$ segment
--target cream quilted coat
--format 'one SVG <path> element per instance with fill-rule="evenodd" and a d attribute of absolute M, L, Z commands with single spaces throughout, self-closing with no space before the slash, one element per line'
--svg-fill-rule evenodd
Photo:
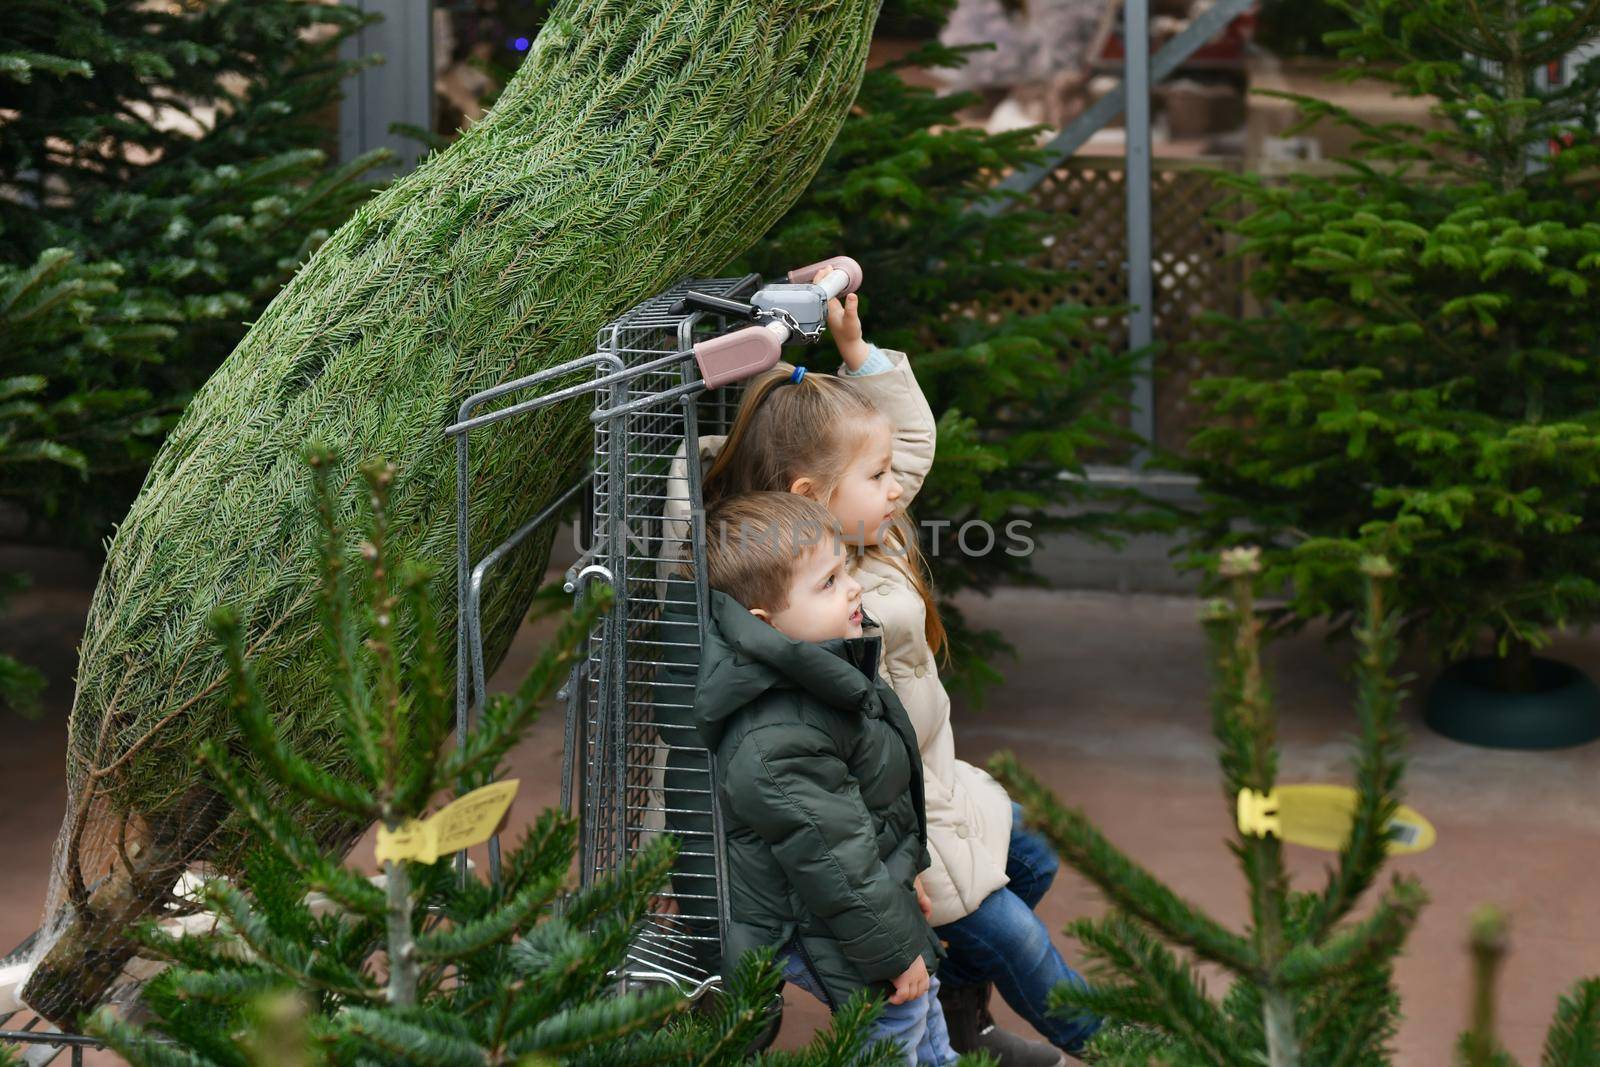
<path fill-rule="evenodd" d="M 865 612 L 882 627 L 885 653 L 880 671 L 902 701 L 915 728 L 924 765 L 928 842 L 933 866 L 923 873 L 923 884 L 933 903 L 931 922 L 937 927 L 974 912 L 988 895 L 1008 882 L 1005 870 L 1011 827 L 1011 802 L 1002 787 L 984 771 L 955 757 L 948 696 L 938 677 L 936 660 L 924 637 L 925 612 L 921 599 L 907 578 L 889 562 L 865 558 L 853 573 L 862 586 Z M 935 456 L 936 428 L 932 413 L 903 352 L 884 350 L 894 366 L 886 372 L 846 379 L 868 396 L 893 424 L 893 470 L 905 491 L 901 504 L 908 504 L 920 488 Z M 689 510 L 685 462 L 681 456 L 673 462 L 666 518 L 686 530 Z M 722 437 L 701 438 L 703 471 L 725 443 Z"/>

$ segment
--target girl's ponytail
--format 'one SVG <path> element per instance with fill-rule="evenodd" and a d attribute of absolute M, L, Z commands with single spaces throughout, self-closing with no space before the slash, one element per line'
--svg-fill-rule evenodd
<path fill-rule="evenodd" d="M 721 500 L 742 492 L 761 491 L 770 488 L 745 485 L 744 469 L 751 465 L 747 459 L 755 450 L 759 433 L 752 433 L 752 425 L 758 421 L 757 414 L 774 390 L 788 382 L 793 370 L 781 362 L 773 368 L 759 375 L 747 384 L 725 443 L 703 479 L 702 497 L 704 506 L 708 511 Z M 788 491 L 787 483 L 780 489 L 770 487 L 774 491 Z"/>

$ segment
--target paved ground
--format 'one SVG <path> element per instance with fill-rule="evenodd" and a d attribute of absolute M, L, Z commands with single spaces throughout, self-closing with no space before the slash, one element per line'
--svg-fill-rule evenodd
<path fill-rule="evenodd" d="M 986 710 L 957 710 L 957 750 L 974 763 L 1000 748 L 1012 748 L 1067 801 L 1081 807 L 1122 847 L 1211 913 L 1237 926 L 1246 914 L 1241 882 L 1222 841 L 1228 827 L 1208 737 L 1206 651 L 1191 598 L 1009 590 L 963 604 L 974 622 L 1002 629 L 1020 652 Z M 1439 846 L 1399 865 L 1421 877 L 1434 899 L 1398 968 L 1407 1017 L 1398 1041 L 1396 1063 L 1410 1067 L 1444 1064 L 1466 1008 L 1464 933 L 1467 914 L 1480 902 L 1500 903 L 1514 914 L 1514 947 L 1500 987 L 1505 1042 L 1526 1063 L 1533 1063 L 1557 995 L 1579 976 L 1600 972 L 1600 921 L 1593 916 L 1591 884 L 1600 848 L 1600 745 L 1558 753 L 1506 753 L 1469 748 L 1440 739 L 1412 721 L 1410 800 L 1439 827 Z M 73 650 L 92 578 L 63 556 L 54 574 L 21 600 L 0 627 L 0 647 L 30 655 L 51 667 L 55 708 L 35 724 L 6 721 L 7 743 L 0 750 L 0 802 L 4 802 L 7 860 L 0 867 L 0 943 L 13 944 L 34 927 L 62 805 L 60 773 Z M 1353 726 L 1340 657 L 1313 635 L 1283 643 L 1272 656 L 1282 720 L 1284 781 L 1343 781 L 1346 736 Z M 527 788 L 514 816 L 524 820 L 555 799 L 560 724 L 553 716 L 541 723 L 513 761 Z M 1040 908 L 1052 929 L 1104 907 L 1097 891 L 1066 872 Z M 792 1003 L 781 1042 L 800 1044 L 822 1014 L 801 995 Z M 498 680 L 509 685 L 537 647 L 538 633 L 525 632 Z M 1294 848 L 1297 884 L 1313 885 L 1326 860 L 1324 855 Z M 1600 673 L 1600 647 L 1571 639 L 1556 651 Z"/>

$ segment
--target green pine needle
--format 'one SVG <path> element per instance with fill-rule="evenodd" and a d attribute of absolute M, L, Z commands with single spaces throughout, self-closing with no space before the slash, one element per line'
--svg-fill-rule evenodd
<path fill-rule="evenodd" d="M 1590 978 L 1576 983 L 1559 1001 L 1555 1017 L 1546 1038 L 1540 1067 L 1600 1067 L 1600 978 Z"/>

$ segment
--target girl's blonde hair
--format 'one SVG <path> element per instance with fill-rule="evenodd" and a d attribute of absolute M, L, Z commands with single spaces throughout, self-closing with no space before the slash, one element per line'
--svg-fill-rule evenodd
<path fill-rule="evenodd" d="M 826 504 L 876 425 L 882 425 L 886 418 L 866 396 L 838 376 L 808 373 L 798 382 L 792 382 L 793 366 L 781 363 L 749 381 L 726 442 L 704 479 L 703 498 L 707 510 L 733 495 L 755 492 L 788 492 L 798 478 L 812 479 L 817 501 Z M 865 547 L 862 554 L 885 560 L 904 574 L 924 603 L 926 641 L 936 654 L 945 648 L 946 635 L 914 528 L 902 508 L 878 546 Z"/>

